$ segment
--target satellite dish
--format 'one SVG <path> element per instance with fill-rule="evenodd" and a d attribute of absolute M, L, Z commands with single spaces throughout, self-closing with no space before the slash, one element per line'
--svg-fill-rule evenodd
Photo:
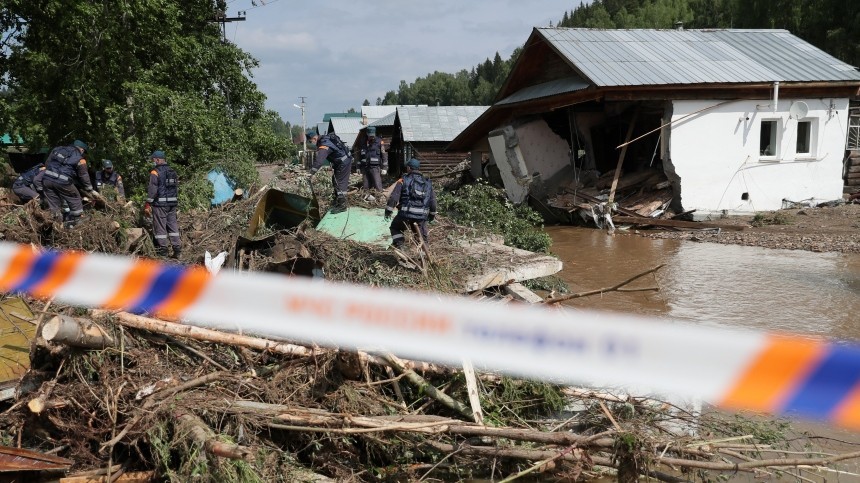
<path fill-rule="evenodd" d="M 809 107 L 804 101 L 799 101 L 792 104 L 789 110 L 790 117 L 794 119 L 801 119 L 807 116 L 809 111 Z"/>

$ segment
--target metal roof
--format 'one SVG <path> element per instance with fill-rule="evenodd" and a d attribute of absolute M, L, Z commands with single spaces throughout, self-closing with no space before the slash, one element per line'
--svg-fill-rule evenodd
<path fill-rule="evenodd" d="M 337 134 L 344 143 L 348 146 L 354 144 L 359 132 L 364 126 L 360 117 L 333 117 L 330 121 L 330 128 L 329 132 L 333 132 Z"/>
<path fill-rule="evenodd" d="M 497 102 L 495 105 L 504 105 L 527 101 L 551 96 L 581 90 L 588 88 L 590 84 L 578 77 L 567 77 L 524 88 L 505 98 Z"/>
<path fill-rule="evenodd" d="M 598 87 L 656 85 L 726 83 L 845 81 L 860 81 L 860 71 L 784 30 L 622 30 L 538 28 L 539 34 L 571 64 L 581 72 Z"/>
<path fill-rule="evenodd" d="M 396 108 L 395 111 L 387 115 L 368 124 L 368 126 L 373 126 L 377 127 L 384 126 L 393 126 L 396 116 Z"/>
<path fill-rule="evenodd" d="M 332 118 L 341 117 L 350 117 L 361 118 L 361 112 L 346 112 L 344 113 L 325 113 L 322 122 L 329 122 Z"/>
<path fill-rule="evenodd" d="M 367 118 L 369 122 L 385 117 L 396 112 L 397 106 L 393 105 L 383 105 L 379 106 L 362 106 L 361 111 L 361 115 Z"/>
<path fill-rule="evenodd" d="M 397 106 L 397 116 L 400 120 L 401 128 L 404 141 L 430 142 L 435 141 L 450 142 L 484 112 L 488 109 L 488 106 Z"/>

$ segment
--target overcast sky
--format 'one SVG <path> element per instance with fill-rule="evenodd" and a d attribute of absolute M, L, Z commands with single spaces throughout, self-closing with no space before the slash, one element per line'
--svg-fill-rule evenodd
<path fill-rule="evenodd" d="M 401 79 L 411 83 L 417 78 L 437 70 L 450 73 L 471 68 L 497 52 L 505 59 L 527 39 L 533 27 L 556 24 L 563 14 L 580 4 L 579 0 L 332 0 L 322 2 L 298 2 L 294 0 L 253 0 L 259 6 L 253 7 L 251 0 L 228 0 L 228 16 L 236 16 L 239 11 L 246 11 L 246 21 L 227 23 L 226 37 L 260 61 L 260 67 L 254 71 L 254 80 L 267 97 L 267 108 L 278 111 L 283 119 L 293 124 L 301 124 L 301 111 L 292 106 L 299 103 L 299 96 L 307 96 L 307 126 L 313 126 L 327 112 L 343 112 L 351 107 L 359 110 L 365 98 L 373 104 L 389 90 L 396 90 Z"/>

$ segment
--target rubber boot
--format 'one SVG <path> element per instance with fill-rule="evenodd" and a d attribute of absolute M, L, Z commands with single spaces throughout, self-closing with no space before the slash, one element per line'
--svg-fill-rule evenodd
<path fill-rule="evenodd" d="M 347 202 L 346 198 L 341 196 L 336 199 L 335 203 L 331 209 L 331 213 L 339 213 L 344 212 L 347 208 Z"/>
<path fill-rule="evenodd" d="M 155 248 L 156 254 L 159 257 L 165 258 L 168 257 L 168 247 L 164 246 L 158 246 Z"/>
<path fill-rule="evenodd" d="M 179 259 L 181 255 L 181 247 L 177 246 L 173 246 L 173 250 L 171 258 L 175 259 Z"/>

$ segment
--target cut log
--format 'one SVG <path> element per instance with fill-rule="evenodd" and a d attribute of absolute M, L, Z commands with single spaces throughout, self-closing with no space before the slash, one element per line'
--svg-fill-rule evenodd
<path fill-rule="evenodd" d="M 255 460 L 254 449 L 236 444 L 226 443 L 218 440 L 214 431 L 210 428 L 198 417 L 194 415 L 186 413 L 177 413 L 175 422 L 178 432 L 184 435 L 193 442 L 197 444 L 213 455 L 230 459 L 252 462 Z"/>
<path fill-rule="evenodd" d="M 701 229 L 712 229 L 716 228 L 733 231 L 741 231 L 746 229 L 746 226 L 736 225 L 728 225 L 676 220 L 656 219 L 652 218 L 625 216 L 617 216 L 612 219 L 619 224 L 625 224 L 644 225 L 666 227 L 682 228 Z"/>
<path fill-rule="evenodd" d="M 102 349 L 115 346 L 116 344 L 112 337 L 101 327 L 92 321 L 87 319 L 70 317 L 65 315 L 56 315 L 43 325 L 40 335 L 48 342 L 82 348 L 93 349 Z"/>

